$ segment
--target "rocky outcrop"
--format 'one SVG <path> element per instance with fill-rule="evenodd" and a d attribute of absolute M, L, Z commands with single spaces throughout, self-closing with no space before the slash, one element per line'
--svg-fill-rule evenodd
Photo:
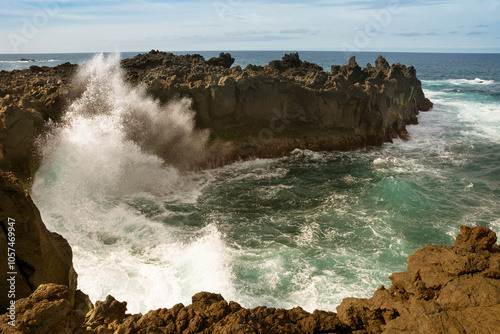
<path fill-rule="evenodd" d="M 186 307 L 182 304 L 178 304 L 170 309 L 160 309 L 143 314 L 134 315 L 126 314 L 126 302 L 119 302 L 109 295 L 104 302 L 97 302 L 95 308 L 87 314 L 83 327 L 85 333 L 183 333 L 215 333 L 219 334 L 234 333 L 327 333 L 341 331 L 343 327 L 334 312 L 315 311 L 312 315 L 299 307 L 289 310 L 270 308 L 264 306 L 251 309 L 242 308 L 238 303 L 225 301 L 221 295 L 205 292 L 200 292 L 192 297 L 192 304 Z"/>
<path fill-rule="evenodd" d="M 234 61 L 230 54 L 221 53 L 219 57 L 206 60 L 200 55 L 176 56 L 170 53 L 152 51 L 122 62 L 127 80 L 134 85 L 144 85 L 150 93 L 164 103 L 178 97 L 191 97 L 196 115 L 197 128 L 211 129 L 214 143 L 225 143 L 213 151 L 218 152 L 209 164 L 216 165 L 254 157 L 279 157 L 287 154 L 295 148 L 317 150 L 350 150 L 369 145 L 378 145 L 397 137 L 407 138 L 405 125 L 416 123 L 419 110 L 428 110 L 433 104 L 424 96 L 414 68 L 396 64 L 391 66 L 380 56 L 375 62 L 375 66 L 359 67 L 353 57 L 346 66 L 333 66 L 328 73 L 317 65 L 301 60 L 297 54 L 290 54 L 265 66 L 248 65 L 245 69 L 231 67 Z M 33 139 L 48 120 L 58 121 L 71 94 L 78 94 L 78 87 L 73 87 L 71 79 L 77 65 L 64 64 L 53 68 L 33 66 L 23 71 L 0 72 L 0 167 L 14 170 L 20 175 L 29 176 L 30 163 L 33 168 Z"/>
<path fill-rule="evenodd" d="M 16 172 L 17 175 L 29 176 L 30 167 L 32 170 L 36 162 L 34 158 L 34 139 L 42 130 L 48 120 L 58 121 L 61 117 L 70 89 L 70 79 L 77 66 L 68 63 L 55 67 L 45 67 L 31 66 L 29 70 L 15 70 L 10 72 L 0 71 L 0 168 Z"/>
<path fill-rule="evenodd" d="M 388 290 L 381 286 L 371 299 L 346 298 L 337 309 L 339 319 L 353 331 L 360 330 L 373 333 L 496 333 L 500 328 L 500 256 L 500 246 L 495 244 L 497 238 L 494 232 L 482 226 L 471 228 L 463 225 L 454 246 L 427 246 L 417 251 L 409 257 L 407 271 L 390 275 L 392 285 Z"/>
<path fill-rule="evenodd" d="M 71 292 L 67 286 L 52 284 L 42 284 L 29 297 L 18 300 L 15 306 L 15 321 L 6 314 L 0 316 L 0 332 L 6 334 L 22 334 L 26 333 L 35 334 L 65 334 L 82 333 L 82 324 L 85 318 L 85 311 L 81 309 L 75 309 L 72 300 Z"/>
<path fill-rule="evenodd" d="M 180 96 L 187 96 L 193 99 L 194 108 L 197 112 L 197 122 L 200 127 L 212 129 L 217 138 L 229 139 L 238 145 L 240 155 L 245 156 L 245 150 L 253 150 L 256 156 L 268 156 L 270 151 L 277 150 L 276 157 L 295 148 L 308 148 L 317 150 L 350 149 L 372 144 L 377 145 L 396 137 L 408 137 L 404 125 L 417 123 L 418 110 L 429 110 L 433 104 L 424 97 L 415 69 L 398 64 L 390 66 L 382 56 L 377 59 L 375 68 L 369 65 L 363 70 L 358 66 L 353 56 L 345 66 L 332 66 L 331 72 L 325 72 L 320 66 L 301 60 L 297 54 L 285 55 L 281 61 L 272 61 L 265 67 L 249 65 L 243 70 L 239 66 L 227 68 L 227 55 L 221 54 L 219 61 L 212 59 L 207 62 L 199 55 L 178 56 L 168 53 L 153 51 L 146 55 L 140 55 L 122 62 L 130 82 L 145 84 L 151 93 L 164 102 Z"/>
<path fill-rule="evenodd" d="M 242 308 L 237 302 L 226 302 L 220 294 L 201 292 L 193 296 L 191 305 L 178 304 L 169 309 L 160 309 L 133 315 L 126 313 L 127 302 L 120 302 L 109 296 L 103 301 L 98 301 L 83 319 L 82 304 L 88 309 L 92 307 L 84 296 L 78 298 L 80 307 L 71 307 L 68 288 L 56 285 L 42 285 L 28 298 L 21 300 L 16 304 L 18 321 L 15 329 L 4 324 L 8 321 L 7 314 L 0 317 L 0 331 L 9 333 L 164 333 L 336 333 L 497 333 L 500 325 L 500 246 L 495 244 L 497 238 L 494 232 L 485 227 L 480 226 L 472 228 L 463 225 L 454 246 L 426 246 L 409 257 L 407 271 L 391 275 L 392 286 L 388 289 L 380 286 L 371 299 L 345 298 L 337 308 L 337 313 L 316 310 L 311 314 L 298 307 L 289 310 L 272 308 L 263 306 L 251 309 Z"/>
<path fill-rule="evenodd" d="M 26 195 L 20 183 L 10 173 L 0 172 L 0 224 L 1 228 L 0 241 L 0 269 L 2 277 L 13 278 L 14 288 L 11 290 L 11 282 L 6 279 L 0 280 L 0 308 L 4 310 L 9 307 L 11 300 L 27 297 L 35 291 L 38 286 L 45 283 L 55 283 L 69 286 L 70 297 L 74 297 L 76 286 L 77 277 L 72 264 L 72 251 L 68 243 L 61 235 L 47 230 L 41 219 L 40 214 L 29 195 Z M 6 293 L 12 290 L 14 293 L 13 297 Z M 6 260 L 10 257 L 15 261 Z M 15 254 L 15 260 L 10 255 Z M 6 274 L 11 272 L 16 274 Z"/>
<path fill-rule="evenodd" d="M 161 309 L 142 315 L 126 315 L 126 303 L 119 303 L 110 296 L 87 315 L 84 327 L 87 333 L 246 333 L 440 333 L 496 333 L 500 326 L 500 246 L 495 244 L 497 238 L 494 232 L 482 226 L 471 228 L 463 225 L 454 246 L 426 246 L 409 257 L 407 271 L 391 275 L 392 286 L 388 289 L 380 287 L 371 299 L 345 298 L 337 308 L 337 313 L 320 311 L 309 313 L 298 307 L 290 310 L 262 307 L 246 309 L 234 302 L 227 303 L 220 295 L 203 292 L 193 296 L 191 305 L 186 307 L 179 304 L 170 309 Z"/>

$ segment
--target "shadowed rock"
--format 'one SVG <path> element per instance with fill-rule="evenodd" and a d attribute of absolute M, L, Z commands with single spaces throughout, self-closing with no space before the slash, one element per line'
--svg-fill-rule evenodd
<path fill-rule="evenodd" d="M 234 62 L 236 60 L 228 53 L 220 53 L 219 57 L 217 58 L 214 57 L 208 60 L 207 63 L 208 64 L 212 66 L 220 66 L 224 68 L 230 68 Z"/>
<path fill-rule="evenodd" d="M 40 214 L 29 195 L 26 195 L 20 184 L 11 174 L 0 171 L 0 223 L 1 227 L 0 246 L 0 255 L 3 259 L 0 263 L 0 269 L 3 275 L 9 272 L 18 272 L 15 276 L 15 299 L 27 297 L 36 290 L 39 285 L 46 283 L 55 283 L 68 286 L 71 299 L 75 293 L 77 276 L 72 264 L 72 251 L 68 243 L 61 235 L 47 230 L 41 219 Z M 16 256 L 14 268 L 8 267 L 7 256 L 7 247 L 9 227 L 14 227 L 15 241 L 14 247 Z M 2 293 L 0 297 L 0 306 L 3 310 L 8 307 L 11 300 L 8 296 L 9 282 L 3 278 L 0 282 L 0 289 Z M 15 220 L 15 224 L 9 226 L 9 220 Z"/>
<path fill-rule="evenodd" d="M 231 66 L 234 60 L 230 54 L 224 53 L 207 61 L 200 55 L 177 55 L 153 50 L 122 62 L 126 78 L 131 85 L 142 85 L 163 104 L 185 96 L 191 99 L 197 127 L 211 130 L 213 142 L 207 160 L 200 164 L 199 168 L 219 166 L 240 159 L 281 157 L 296 149 L 325 150 L 350 150 L 372 145 L 379 145 L 398 137 L 407 139 L 406 124 L 417 124 L 419 110 L 429 110 L 433 105 L 424 95 L 414 68 L 398 64 L 390 66 L 381 55 L 375 62 L 376 66 L 359 67 L 353 56 L 345 66 L 332 66 L 332 72 L 325 72 L 322 67 L 300 59 L 296 52 L 263 66 L 248 65 L 245 69 Z M 0 168 L 14 169 L 25 177 L 29 175 L 29 166 L 33 156 L 33 138 L 42 131 L 47 120 L 59 121 L 69 100 L 81 93 L 81 87 L 76 87 L 71 78 L 77 66 L 66 64 L 53 68 L 35 66 L 29 70 L 0 72 Z"/>

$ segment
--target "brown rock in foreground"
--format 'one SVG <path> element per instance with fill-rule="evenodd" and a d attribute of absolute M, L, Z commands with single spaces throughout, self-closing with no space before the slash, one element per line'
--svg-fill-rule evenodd
<path fill-rule="evenodd" d="M 10 319 L 7 314 L 0 316 L 0 332 L 6 334 L 19 334 L 23 333 L 38 334 L 60 334 L 81 333 L 81 326 L 85 317 L 85 312 L 80 310 L 75 310 L 72 306 L 71 302 L 72 300 L 70 291 L 67 286 L 54 284 L 53 283 L 40 285 L 28 298 L 21 299 L 16 302 L 15 315 L 15 320 Z M 9 322 L 16 324 L 13 327 Z"/>
<path fill-rule="evenodd" d="M 383 287 L 377 290 L 371 299 L 346 298 L 337 309 L 340 320 L 349 326 L 352 331 L 360 330 L 372 333 L 498 333 L 500 329 L 500 246 L 491 244 L 497 239 L 494 232 L 482 226 L 471 228 L 463 225 L 454 246 L 427 246 L 415 252 L 408 260 L 407 272 L 392 274 L 390 278 L 393 284 L 388 290 Z"/>
<path fill-rule="evenodd" d="M 393 284 L 389 289 L 379 288 L 371 299 L 346 298 L 337 308 L 337 313 L 321 311 L 307 312 L 298 307 L 288 310 L 271 308 L 263 306 L 252 309 L 242 308 L 237 302 L 226 302 L 220 294 L 201 292 L 192 297 L 192 304 L 188 306 L 178 304 L 169 309 L 159 309 L 143 314 L 130 315 L 126 313 L 126 302 L 118 302 L 110 295 L 103 302 L 98 301 L 94 307 L 83 320 L 82 313 L 69 307 L 67 288 L 55 285 L 42 285 L 31 297 L 18 301 L 18 328 L 6 327 L 7 314 L 0 317 L 2 333 L 41 333 L 40 327 L 47 333 L 59 333 L 61 328 L 70 329 L 61 333 L 131 333 L 181 333 L 185 334 L 198 333 L 368 333 L 498 333 L 500 326 L 500 246 L 491 244 L 491 240 L 496 239 L 495 233 L 484 227 L 462 227 L 455 246 L 426 246 L 409 257 L 407 272 L 393 274 L 390 278 Z"/>
<path fill-rule="evenodd" d="M 72 264 L 72 250 L 68 243 L 61 235 L 47 230 L 41 218 L 39 211 L 32 201 L 29 195 L 26 195 L 19 182 L 9 173 L 0 171 L 0 225 L 1 229 L 0 236 L 0 278 L 0 307 L 3 311 L 10 306 L 10 300 L 27 297 L 34 292 L 39 285 L 46 283 L 55 283 L 69 286 L 70 297 L 74 297 L 77 280 L 77 275 Z M 7 292 L 11 290 L 10 283 L 7 279 L 14 276 L 15 285 L 15 297 L 11 298 Z M 15 254 L 15 262 L 7 261 L 9 254 Z M 15 275 L 7 274 L 16 271 Z"/>
<path fill-rule="evenodd" d="M 414 253 L 408 260 L 407 272 L 391 274 L 392 287 L 388 290 L 381 286 L 370 299 L 346 298 L 337 309 L 338 313 L 319 311 L 309 313 L 299 308 L 288 310 L 260 307 L 251 310 L 242 308 L 237 303 L 224 301 L 221 296 L 204 292 L 193 296 L 193 303 L 185 308 L 181 303 L 170 309 L 151 311 L 144 315 L 126 315 L 124 302 L 110 318 L 103 312 L 107 308 L 95 309 L 88 314 L 84 326 L 88 333 L 100 333 L 108 329 L 115 333 L 430 333 L 498 333 L 500 329 L 500 246 L 494 244 L 496 237 L 494 232 L 482 226 L 471 228 L 463 225 L 455 246 L 427 246 Z M 103 304 L 117 303 L 111 296 Z M 102 319 L 96 323 L 95 318 Z"/>

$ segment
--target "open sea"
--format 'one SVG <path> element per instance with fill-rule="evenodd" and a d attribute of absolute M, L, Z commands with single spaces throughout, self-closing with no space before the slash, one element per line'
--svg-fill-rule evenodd
<path fill-rule="evenodd" d="M 142 93 L 133 93 L 120 80 L 117 62 L 102 56 L 90 61 L 93 54 L 0 55 L 0 70 L 25 69 L 31 65 L 52 66 L 66 62 L 92 62 L 94 81 L 106 89 L 89 88 L 87 100 L 76 101 L 70 106 L 65 126 L 54 126 L 51 135 L 42 142 L 43 162 L 35 177 L 32 196 L 48 228 L 63 235 L 72 246 L 79 287 L 95 302 L 110 294 L 120 301 L 127 301 L 129 312 L 143 312 L 180 303 L 190 304 L 192 295 L 200 291 L 220 292 L 227 300 L 235 300 L 245 307 L 265 306 L 289 308 L 299 305 L 310 312 L 315 309 L 332 310 L 346 297 L 370 297 L 380 285 L 390 286 L 389 274 L 405 270 L 408 256 L 427 244 L 451 245 L 461 225 L 485 225 L 500 234 L 500 65 L 500 54 L 451 54 L 383 53 L 388 62 L 415 66 L 427 97 L 434 103 L 434 109 L 419 115 L 420 124 L 409 126 L 410 139 L 350 152 L 316 152 L 296 150 L 281 159 L 259 159 L 189 174 L 164 165 L 163 161 L 127 139 L 119 122 L 121 103 L 147 105 L 159 112 L 163 109 Z M 339 52 L 299 52 L 301 59 L 316 63 L 328 70 L 332 64 L 346 65 L 350 54 Z M 235 65 L 265 64 L 274 59 L 281 59 L 285 52 L 246 52 L 230 52 L 236 59 Z M 94 97 L 105 100 L 107 111 L 103 114 L 86 115 L 85 110 Z M 378 53 L 355 53 L 358 64 L 374 63 Z M 217 56 L 217 52 L 199 52 L 207 58 Z M 37 62 L 18 62 L 20 58 L 33 59 Z M 124 53 L 120 57 L 131 57 L 137 53 Z"/>

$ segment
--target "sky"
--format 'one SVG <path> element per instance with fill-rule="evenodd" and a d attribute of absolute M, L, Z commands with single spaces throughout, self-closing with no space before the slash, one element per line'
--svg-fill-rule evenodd
<path fill-rule="evenodd" d="M 500 0 L 466 0 L 460 1 L 438 0 L 356 0 L 352 1 L 322 0 L 299 1 L 295 0 L 189 0 L 185 1 L 139 0 L 0 0 L 0 53 L 118 52 L 160 50 L 165 51 L 227 51 L 232 50 L 341 51 L 430 52 L 500 53 Z"/>

